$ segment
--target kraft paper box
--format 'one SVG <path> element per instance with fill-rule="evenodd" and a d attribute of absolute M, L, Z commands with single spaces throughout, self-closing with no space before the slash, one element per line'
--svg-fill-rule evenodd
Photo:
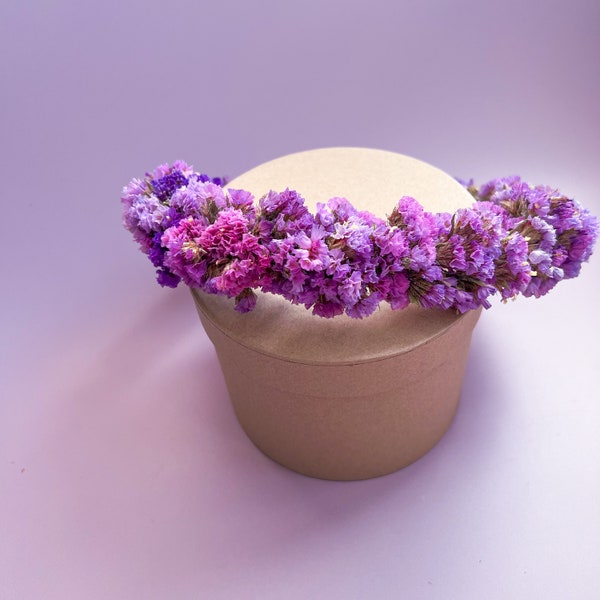
<path fill-rule="evenodd" d="M 414 306 L 395 312 L 385 303 L 370 317 L 360 320 L 342 316 L 326 320 L 277 296 L 260 293 L 255 310 L 244 315 L 233 310 L 233 300 L 191 290 L 201 321 L 217 352 L 237 418 L 254 444 L 272 459 L 300 473 L 325 479 L 346 480 L 363 479 L 388 474 L 417 460 L 437 443 L 449 426 L 457 408 L 472 332 L 482 309 L 459 315 L 451 311 L 427 310 Z M 232 181 L 227 187 L 250 190 L 257 199 L 270 190 L 282 191 L 289 187 L 301 193 L 310 209 L 335 196 L 347 198 L 354 206 L 385 218 L 403 195 L 412 196 L 431 212 L 453 212 L 472 203 L 471 195 L 449 175 L 416 159 L 384 151 L 353 148 L 332 148 L 293 154 L 261 165 Z"/>

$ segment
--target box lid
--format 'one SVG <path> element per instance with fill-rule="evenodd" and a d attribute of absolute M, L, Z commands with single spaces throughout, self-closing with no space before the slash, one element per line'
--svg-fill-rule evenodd
<path fill-rule="evenodd" d="M 377 311 L 366 319 L 353 319 L 344 315 L 329 320 L 316 316 L 302 306 L 296 306 L 275 295 L 258 292 L 256 308 L 251 313 L 241 314 L 233 310 L 234 300 L 193 290 L 193 295 L 199 310 L 230 338 L 259 352 L 285 360 L 310 364 L 350 364 L 384 359 L 408 351 L 441 335 L 462 317 L 454 312 L 410 306 L 406 309 L 393 311 L 387 303 L 382 303 Z M 325 202 L 332 197 L 346 197 L 358 210 L 367 210 L 381 217 L 389 215 L 401 196 L 412 196 L 430 212 L 450 212 L 472 205 L 472 197 L 454 178 L 427 163 L 404 155 L 380 150 L 357 148 L 327 148 L 291 154 L 263 164 L 241 175 L 228 184 L 227 188 L 249 190 L 258 199 L 270 190 L 282 191 L 288 188 L 296 190 L 304 198 L 309 209 L 315 210 L 317 202 Z"/>

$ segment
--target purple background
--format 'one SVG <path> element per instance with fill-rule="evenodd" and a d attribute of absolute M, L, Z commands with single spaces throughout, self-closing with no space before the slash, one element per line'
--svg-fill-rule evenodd
<path fill-rule="evenodd" d="M 578 280 L 566 282 L 541 301 L 521 300 L 486 311 L 476 330 L 460 410 L 446 438 L 421 461 L 387 478 L 346 484 L 311 480 L 278 467 L 254 448 L 236 423 L 212 347 L 200 326 L 187 290 L 159 290 L 149 265 L 120 226 L 119 190 L 131 178 L 162 162 L 183 158 L 208 173 L 236 175 L 268 159 L 299 150 L 340 145 L 376 147 L 416 156 L 458 176 L 483 179 L 517 173 L 534 182 L 555 185 L 600 215 L 597 186 L 600 151 L 600 5 L 593 0 L 484 3 L 471 1 L 140 2 L 109 0 L 98 2 L 5 0 L 0 4 L 2 316 L 0 434 L 0 599 L 129 598 L 412 598 L 597 598 L 600 587 L 600 411 L 597 295 L 600 291 L 600 261 L 596 255 Z"/>

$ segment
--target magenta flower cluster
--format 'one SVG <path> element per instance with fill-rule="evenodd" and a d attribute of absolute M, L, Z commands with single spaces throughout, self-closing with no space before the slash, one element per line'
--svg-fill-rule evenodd
<path fill-rule="evenodd" d="M 412 302 L 426 308 L 453 309 L 460 312 L 490 306 L 489 297 L 498 292 L 504 301 L 519 295 L 540 297 L 562 280 L 578 276 L 582 263 L 590 257 L 598 232 L 598 221 L 576 201 L 543 186 L 532 187 L 517 177 L 496 179 L 477 188 L 470 182 L 463 183 L 475 198 L 472 208 L 459 209 L 455 214 L 426 212 L 414 198 L 402 197 L 386 219 L 355 209 L 346 198 L 333 198 L 312 214 L 296 191 L 270 192 L 255 203 L 252 194 L 242 190 L 224 189 L 225 180 L 198 173 L 182 161 L 160 166 L 143 179 L 134 179 L 123 189 L 124 223 L 156 268 L 160 285 L 174 287 L 181 281 L 189 286 L 234 298 L 237 311 L 250 312 L 256 303 L 255 289 L 277 294 L 326 318 L 342 314 L 361 319 L 372 313 L 381 302 L 388 302 L 394 310 L 405 308 Z"/>

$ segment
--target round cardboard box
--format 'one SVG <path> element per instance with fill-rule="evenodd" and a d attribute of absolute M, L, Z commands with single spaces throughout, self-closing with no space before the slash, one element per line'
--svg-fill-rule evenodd
<path fill-rule="evenodd" d="M 413 306 L 395 312 L 385 303 L 367 319 L 358 320 L 343 316 L 326 320 L 277 296 L 260 293 L 255 311 L 242 315 L 233 310 L 233 300 L 192 290 L 201 321 L 217 352 L 237 419 L 253 443 L 273 460 L 300 473 L 324 479 L 353 480 L 370 478 L 393 472 L 419 459 L 441 439 L 456 413 L 472 332 L 482 310 L 459 315 L 452 311 L 428 310 Z M 385 218 L 403 195 L 414 196 L 427 210 L 452 212 L 473 202 L 469 193 L 449 175 L 421 161 L 396 153 L 360 148 L 329 148 L 293 154 L 265 163 L 233 180 L 227 188 L 249 190 L 258 198 L 270 190 L 296 189 L 305 199 L 310 209 L 334 196 L 345 197 L 357 207 Z"/>

